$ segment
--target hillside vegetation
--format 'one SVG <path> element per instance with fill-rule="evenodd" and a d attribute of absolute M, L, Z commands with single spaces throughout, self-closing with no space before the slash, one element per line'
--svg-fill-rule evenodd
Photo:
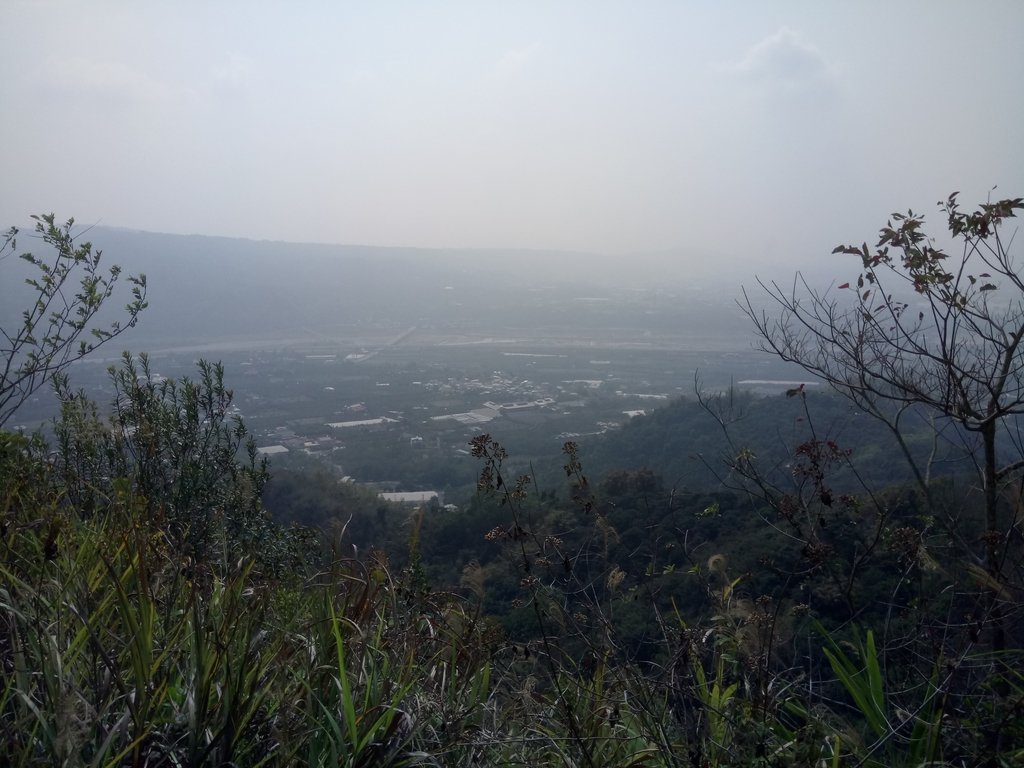
<path fill-rule="evenodd" d="M 1019 449 L 1013 379 L 1024 328 L 1010 309 L 998 331 L 984 276 L 961 291 L 933 251 L 905 267 L 962 323 L 987 329 L 969 361 L 950 352 L 945 376 L 963 396 L 943 414 L 920 378 L 910 393 L 893 374 L 857 383 L 769 324 L 766 343 L 823 374 L 856 408 L 795 388 L 781 398 L 752 401 L 729 391 L 699 394 L 633 424 L 594 451 L 594 467 L 576 442 L 563 445 L 557 484 L 545 482 L 488 434 L 468 445 L 478 465 L 478 494 L 462 510 L 401 510 L 329 476 L 284 473 L 268 493 L 270 473 L 233 406 L 221 365 L 199 361 L 194 378 L 168 379 L 152 374 L 146 356 L 125 355 L 110 371 L 111 402 L 98 405 L 70 385 L 64 351 L 92 326 L 74 310 L 98 301 L 88 273 L 49 333 L 14 334 L 0 391 L 20 396 L 50 381 L 62 406 L 52 441 L 0 430 L 0 764 L 108 766 L 318 765 L 827 766 L 1018 765 L 1024 758 L 1024 647 Z M 44 216 L 41 234 L 58 252 L 37 284 L 41 296 L 54 298 L 52 263 L 67 265 L 70 281 L 92 253 Z M 973 419 L 970 382 L 980 381 L 985 344 L 1003 344 L 990 421 Z M 1013 200 L 963 224 L 982 243 L 1019 205 Z M 896 335 L 906 354 L 923 349 L 924 336 Z M 862 340 L 878 329 L 860 312 Z M 887 444 L 860 421 L 882 423 Z M 865 269 L 885 264 L 865 247 Z M 896 246 L 919 247 L 913 229 Z"/>

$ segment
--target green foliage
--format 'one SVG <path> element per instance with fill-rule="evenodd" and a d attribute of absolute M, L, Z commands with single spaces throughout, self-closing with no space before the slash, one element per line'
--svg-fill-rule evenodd
<path fill-rule="evenodd" d="M 0 331 L 0 428 L 4 425 L 18 408 L 37 390 L 70 365 L 135 325 L 141 312 L 146 308 L 146 280 L 144 275 L 126 277 L 131 289 L 131 300 L 124 308 L 126 319 L 100 324 L 98 316 L 113 294 L 122 271 L 116 265 L 105 271 L 100 267 L 101 251 L 93 249 L 90 242 L 78 243 L 73 234 L 74 219 L 59 225 L 53 213 L 32 217 L 36 220 L 35 233 L 50 252 L 42 256 L 24 253 L 18 256 L 31 270 L 25 281 L 31 295 L 18 326 Z M 0 261 L 16 250 L 18 229 L 12 228 L 6 234 L 0 250 Z"/>
<path fill-rule="evenodd" d="M 343 539 L 345 545 L 367 553 L 372 548 L 387 551 L 394 562 L 404 563 L 404 551 L 410 535 L 410 513 L 406 507 L 384 501 L 376 491 L 358 484 L 339 480 L 337 475 L 321 468 L 283 469 L 276 466 L 263 489 L 262 503 L 277 525 L 290 525 L 319 530 L 338 549 Z M 459 571 L 454 570 L 447 574 L 447 583 L 454 583 Z"/>
<path fill-rule="evenodd" d="M 264 512 L 260 498 L 268 477 L 266 460 L 259 457 L 242 419 L 232 412 L 232 392 L 224 385 L 222 365 L 200 360 L 198 379 L 167 379 L 153 375 L 146 354 L 136 359 L 126 352 L 119 367 L 109 369 L 113 391 L 111 419 L 100 418 L 97 406 L 82 393 L 71 390 L 65 377 L 56 378 L 56 391 L 63 410 L 55 428 L 58 448 L 56 466 L 69 502 L 79 514 L 89 515 L 107 505 L 124 487 L 143 501 L 150 523 L 164 534 L 183 561 L 199 563 L 215 560 L 227 562 L 244 553 L 259 552 L 266 566 L 283 568 L 295 553 L 293 544 Z"/>
<path fill-rule="evenodd" d="M 8 529 L 0 595 L 2 686 L 0 690 L 0 728 L 18 737 L 3 746 L 4 764 L 113 765 L 117 764 L 288 765 L 297 760 L 320 765 L 384 765 L 406 760 L 410 741 L 435 748 L 427 729 L 451 728 L 461 734 L 462 722 L 474 719 L 487 696 L 484 628 L 450 596 L 409 603 L 401 583 L 391 581 L 382 565 L 370 573 L 338 563 L 328 574 L 291 584 L 260 576 L 246 558 L 221 575 L 208 571 L 185 574 L 164 538 L 139 522 L 143 510 L 127 496 L 100 515 L 67 521 L 59 554 L 48 560 L 29 529 Z"/>
<path fill-rule="evenodd" d="M 868 629 L 864 643 L 857 642 L 859 663 L 846 654 L 833 637 L 819 625 L 819 629 L 824 637 L 827 644 L 823 651 L 830 665 L 843 687 L 853 699 L 868 725 L 877 737 L 884 737 L 890 732 L 890 726 L 886 710 L 886 693 L 873 633 Z"/>

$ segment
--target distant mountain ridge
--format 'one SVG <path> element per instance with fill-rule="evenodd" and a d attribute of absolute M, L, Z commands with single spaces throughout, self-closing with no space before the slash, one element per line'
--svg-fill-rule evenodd
<path fill-rule="evenodd" d="M 147 274 L 150 304 L 128 343 L 136 348 L 237 339 L 336 336 L 340 329 L 402 327 L 416 324 L 455 329 L 536 327 L 540 326 L 593 329 L 622 325 L 650 334 L 650 329 L 721 328 L 735 323 L 735 311 L 730 319 L 713 316 L 723 304 L 732 304 L 732 298 L 684 280 L 674 289 L 667 273 L 658 281 L 657 261 L 622 263 L 614 273 L 597 256 L 572 252 L 505 249 L 439 249 L 294 243 L 196 235 L 161 234 L 94 225 L 81 235 L 103 251 L 106 265 L 119 264 L 127 274 Z M 0 289 L 5 327 L 15 320 L 28 295 L 20 281 L 7 279 L 19 270 L 10 264 Z M 19 243 L 19 252 L 36 247 L 27 227 Z M 605 307 L 572 300 L 595 297 L 616 299 Z"/>

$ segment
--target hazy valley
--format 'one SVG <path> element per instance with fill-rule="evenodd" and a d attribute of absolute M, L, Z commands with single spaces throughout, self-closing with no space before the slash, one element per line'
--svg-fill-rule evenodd
<path fill-rule="evenodd" d="M 261 448 L 286 447 L 272 459 L 277 464 L 311 456 L 356 480 L 406 490 L 467 484 L 466 469 L 447 479 L 445 469 L 464 457 L 471 436 L 488 431 L 528 457 L 556 454 L 563 441 L 601 434 L 694 390 L 698 373 L 703 387 L 721 389 L 735 383 L 793 379 L 796 370 L 755 349 L 750 324 L 735 301 L 739 290 L 726 279 L 702 288 L 682 280 L 655 287 L 641 274 L 631 286 L 588 277 L 585 261 L 555 269 L 559 255 L 509 251 L 445 253 L 410 249 L 363 249 L 137 233 L 94 227 L 87 235 L 104 248 L 105 259 L 149 280 L 149 305 L 137 326 L 117 340 L 119 347 L 149 354 L 154 372 L 163 377 L 192 376 L 197 357 L 224 362 L 238 412 L 253 431 Z M 118 349 L 107 347 L 72 368 L 73 380 L 103 404 L 109 393 L 106 368 L 118 362 Z M 42 390 L 20 411 L 18 424 L 28 428 L 56 414 L 52 394 Z M 418 469 L 403 477 L 401 457 L 433 466 L 433 478 Z M 5 306 L 18 306 L 18 294 L 8 282 Z M 757 391 L 780 392 L 788 385 L 753 386 Z"/>

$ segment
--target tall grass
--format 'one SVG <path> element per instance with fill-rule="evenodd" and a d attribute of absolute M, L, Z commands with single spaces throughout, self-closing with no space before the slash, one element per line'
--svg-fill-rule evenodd
<path fill-rule="evenodd" d="M 706 588 L 710 614 L 701 620 L 658 614 L 658 654 L 640 662 L 623 639 L 617 616 L 644 593 L 623 587 L 624 574 L 600 554 L 609 533 L 573 455 L 566 470 L 575 483 L 573 498 L 592 519 L 596 552 L 557 579 L 544 577 L 540 557 L 551 538 L 522 509 L 525 482 L 505 483 L 499 454 L 490 453 L 488 487 L 501 495 L 510 512 L 509 561 L 524 569 L 522 599 L 536 616 L 536 637 L 512 643 L 481 613 L 482 581 L 465 595 L 429 589 L 415 555 L 405 571 L 395 572 L 377 551 L 360 562 L 309 552 L 306 569 L 284 573 L 257 558 L 223 550 L 214 561 L 182 557 L 148 510 L 153 506 L 121 486 L 86 518 L 72 513 L 59 489 L 42 478 L 4 485 L 0 543 L 0 765 L 25 766 L 567 766 L 772 766 L 939 765 L 950 758 L 949 672 L 941 667 L 913 698 L 893 691 L 873 631 L 846 640 L 822 630 L 815 634 L 824 662 L 816 668 L 787 668 L 776 660 L 780 621 L 791 620 L 781 606 L 750 600 L 718 555 L 693 568 L 694 583 Z"/>
<path fill-rule="evenodd" d="M 142 506 L 126 494 L 86 521 L 60 512 L 59 497 L 21 517 L 11 504 L 5 512 L 0 566 L 0 728 L 0 763 L 15 765 L 109 766 L 118 765 L 385 765 L 427 759 L 427 754 L 464 749 L 490 701 L 488 654 L 483 621 L 453 595 L 418 593 L 380 567 L 368 572 L 356 563 L 333 563 L 323 571 L 281 577 L 261 575 L 257 561 L 248 558 L 198 563 L 177 558 L 157 528 L 147 525 L 137 513 Z"/>

